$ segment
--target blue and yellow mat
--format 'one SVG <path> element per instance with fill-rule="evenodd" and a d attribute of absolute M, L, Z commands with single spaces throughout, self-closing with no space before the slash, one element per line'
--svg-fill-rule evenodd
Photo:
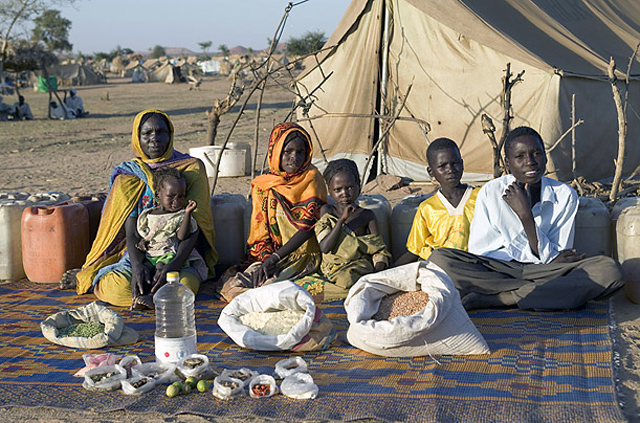
<path fill-rule="evenodd" d="M 283 420 L 354 420 L 367 418 L 388 421 L 419 422 L 621 422 L 625 420 L 617 403 L 614 382 L 608 302 L 591 303 L 583 309 L 569 312 L 540 313 L 511 310 L 478 311 L 469 314 L 493 351 L 489 356 L 449 356 L 406 358 L 385 358 L 374 356 L 351 347 L 344 339 L 347 323 L 344 308 L 336 302 L 322 307 L 338 329 L 338 339 L 328 351 L 302 354 L 320 391 L 318 398 L 311 400 L 292 400 L 280 395 L 269 399 L 240 398 L 229 401 L 216 400 L 210 393 L 197 393 L 168 399 L 161 387 L 140 397 L 125 396 L 121 391 L 106 393 L 88 392 L 81 387 L 82 378 L 72 377 L 83 366 L 82 353 L 112 352 L 121 356 L 136 354 L 145 362 L 154 360 L 154 338 L 155 319 L 153 314 L 116 309 L 129 326 L 139 331 L 141 341 L 130 346 L 91 351 L 70 349 L 50 343 L 41 335 L 39 323 L 51 314 L 82 306 L 96 299 L 91 295 L 77 296 L 70 292 L 27 282 L 0 285 L 0 407 L 15 406 L 51 407 L 72 410 L 154 412 L 168 414 L 189 413 L 208 416 L 276 418 Z M 270 375 L 276 362 L 290 355 L 285 353 L 263 353 L 245 350 L 235 345 L 217 325 L 217 318 L 224 304 L 215 298 L 209 286 L 197 295 L 196 316 L 199 352 L 209 357 L 215 369 L 248 367 Z"/>

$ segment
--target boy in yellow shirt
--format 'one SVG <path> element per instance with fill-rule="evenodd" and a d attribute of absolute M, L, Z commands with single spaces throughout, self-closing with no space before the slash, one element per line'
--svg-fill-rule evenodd
<path fill-rule="evenodd" d="M 395 265 L 402 265 L 419 259 L 427 260 L 434 249 L 444 247 L 467 250 L 470 224 L 473 217 L 476 199 L 479 189 L 460 183 L 463 172 L 463 161 L 458 147 L 455 142 L 447 138 L 439 138 L 430 143 L 426 153 L 428 164 L 427 170 L 429 175 L 439 183 L 440 187 L 436 194 L 423 201 L 418 208 L 406 244 L 408 251 L 396 261 Z"/>

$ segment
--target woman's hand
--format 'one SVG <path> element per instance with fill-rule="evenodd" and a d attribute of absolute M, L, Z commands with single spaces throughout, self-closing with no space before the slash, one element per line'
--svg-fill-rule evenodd
<path fill-rule="evenodd" d="M 279 260 L 274 253 L 263 262 L 261 266 L 254 271 L 251 276 L 254 289 L 256 287 L 262 286 L 266 281 L 277 273 L 277 268 L 276 266 Z"/>
<path fill-rule="evenodd" d="M 156 271 L 154 275 L 152 283 L 151 294 L 153 294 L 167 282 L 166 277 L 167 273 L 173 271 L 179 272 L 179 267 L 172 261 L 166 264 L 162 263 L 158 263 L 156 266 Z"/>
<path fill-rule="evenodd" d="M 132 277 L 131 275 L 132 298 L 134 299 L 139 296 L 145 294 L 149 289 L 145 290 L 145 285 L 151 285 L 152 281 L 150 273 L 148 269 L 142 264 L 134 266 L 132 262 Z"/>

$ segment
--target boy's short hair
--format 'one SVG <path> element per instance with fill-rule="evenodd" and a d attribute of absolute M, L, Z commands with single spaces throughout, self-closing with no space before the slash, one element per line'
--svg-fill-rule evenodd
<path fill-rule="evenodd" d="M 427 161 L 430 167 L 434 157 L 437 152 L 444 150 L 451 149 L 455 151 L 460 155 L 460 151 L 458 146 L 454 141 L 450 139 L 445 137 L 441 137 L 436 139 L 430 143 L 427 149 L 426 153 Z"/>
<path fill-rule="evenodd" d="M 357 166 L 355 162 L 349 159 L 338 159 L 330 162 L 324 171 L 323 174 L 326 184 L 329 185 L 330 181 L 335 175 L 341 172 L 345 172 L 351 174 L 356 182 L 358 187 L 360 186 L 360 179 L 359 172 Z"/>
<path fill-rule="evenodd" d="M 154 192 L 158 192 L 159 190 L 167 180 L 175 180 L 179 182 L 186 182 L 186 177 L 182 172 L 175 168 L 170 166 L 160 168 L 153 173 L 154 177 Z"/>
<path fill-rule="evenodd" d="M 545 149 L 544 143 L 540 134 L 534 129 L 530 127 L 526 126 L 520 126 L 510 131 L 507 136 L 505 140 L 503 148 L 505 156 L 508 155 L 509 150 L 515 139 L 519 137 L 526 136 L 531 136 L 538 139 L 544 151 Z"/>

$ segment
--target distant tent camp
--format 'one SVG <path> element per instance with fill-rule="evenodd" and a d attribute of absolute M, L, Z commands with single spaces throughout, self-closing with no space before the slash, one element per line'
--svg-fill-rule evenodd
<path fill-rule="evenodd" d="M 337 28 L 326 44 L 336 48 L 320 55 L 322 70 L 315 68 L 315 57 L 305 61 L 306 69 L 297 81 L 303 92 L 315 89 L 327 73 L 335 72 L 313 95 L 315 99 L 309 113 L 311 117 L 332 114 L 312 121 L 327 158 L 348 157 L 354 159 L 362 170 L 381 130 L 376 119 L 343 116 L 347 114 L 372 115 L 381 112 L 394 117 L 410 84 L 412 89 L 399 116 L 406 118 L 415 117 L 429 122 L 431 130 L 427 135 L 414 120 L 397 120 L 381 145 L 379 163 L 383 172 L 427 181 L 425 151 L 429 141 L 439 137 L 450 137 L 460 144 L 467 177 L 488 178 L 492 172 L 492 150 L 481 124 L 482 113 L 489 115 L 498 129 L 502 125 L 502 110 L 499 98 L 506 66 L 509 62 L 514 76 L 524 69 L 523 81 L 512 90 L 513 119 L 511 127 L 527 125 L 539 130 L 549 149 L 571 125 L 571 102 L 575 93 L 576 118 L 585 122 L 576 128 L 576 174 L 591 180 L 612 177 L 617 150 L 617 116 L 606 71 L 610 56 L 614 58 L 618 69 L 624 72 L 640 36 L 640 2 L 625 0 L 589 0 L 552 2 L 544 0 L 353 0 Z M 628 139 L 624 173 L 628 175 L 640 168 L 640 66 L 636 55 L 630 86 L 628 116 Z M 552 176 L 562 180 L 572 179 L 572 151 L 570 135 L 550 152 L 548 168 Z M 321 154 L 316 148 L 315 159 L 318 164 Z M 309 127 L 300 114 L 301 124 Z"/>
<path fill-rule="evenodd" d="M 65 86 L 80 86 L 100 84 L 105 82 L 101 76 L 99 75 L 89 67 L 85 65 L 75 64 L 67 64 L 65 65 L 58 65 L 50 67 L 48 70 L 49 75 L 55 75 L 59 81 L 59 84 Z"/>
<path fill-rule="evenodd" d="M 165 62 L 164 64 L 152 71 L 149 75 L 149 82 L 156 82 L 175 83 L 184 82 L 186 81 L 182 75 L 180 67 L 175 66 L 168 62 Z"/>
<path fill-rule="evenodd" d="M 117 56 L 113 58 L 110 68 L 110 72 L 118 74 L 123 70 L 127 67 L 126 66 L 123 58 L 119 56 Z"/>
<path fill-rule="evenodd" d="M 148 82 L 149 78 L 149 72 L 142 64 L 138 64 L 131 69 L 127 70 L 125 77 L 131 77 L 131 82 L 138 83 Z"/>
<path fill-rule="evenodd" d="M 197 63 L 198 66 L 205 76 L 206 75 L 216 75 L 221 72 L 220 71 L 220 61 L 218 60 L 210 60 L 206 61 L 202 61 Z"/>

